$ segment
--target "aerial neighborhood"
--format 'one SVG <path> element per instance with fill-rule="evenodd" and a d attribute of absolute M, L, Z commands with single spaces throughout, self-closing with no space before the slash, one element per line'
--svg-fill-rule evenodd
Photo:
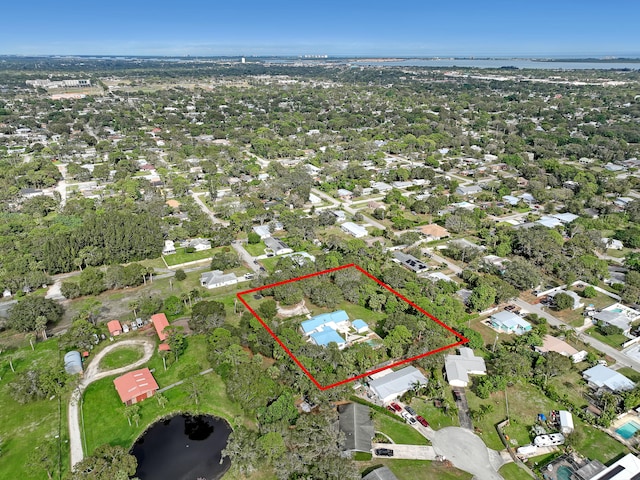
<path fill-rule="evenodd" d="M 279 63 L 269 59 L 125 60 L 3 57 L 0 69 L 0 293 L 0 478 L 45 479 L 150 478 L 170 460 L 192 464 L 200 477 L 258 480 L 468 478 L 486 479 L 615 480 L 640 478 L 640 157 L 638 71 L 381 67 L 357 61 Z M 189 439 L 181 454 L 149 446 L 185 431 L 216 446 Z"/>

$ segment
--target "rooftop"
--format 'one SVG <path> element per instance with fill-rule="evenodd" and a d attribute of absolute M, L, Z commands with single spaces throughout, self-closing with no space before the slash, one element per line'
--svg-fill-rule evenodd
<path fill-rule="evenodd" d="M 132 371 L 114 379 L 114 385 L 121 399 L 124 403 L 150 391 L 154 391 L 158 389 L 158 385 L 153 376 L 148 368 L 143 368 L 143 369 Z"/>

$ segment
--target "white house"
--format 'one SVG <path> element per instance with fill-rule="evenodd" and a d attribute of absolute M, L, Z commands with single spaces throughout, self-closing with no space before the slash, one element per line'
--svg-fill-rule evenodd
<path fill-rule="evenodd" d="M 368 235 L 367 229 L 363 227 L 352 222 L 345 222 L 341 225 L 341 229 L 345 232 L 357 238 L 361 238 Z"/>
<path fill-rule="evenodd" d="M 467 387 L 470 382 L 469 375 L 486 375 L 486 367 L 484 359 L 481 357 L 475 356 L 472 349 L 467 347 L 463 347 L 459 349 L 459 355 L 450 354 L 445 357 L 445 368 L 447 379 L 450 385 L 456 387 Z"/>
<path fill-rule="evenodd" d="M 509 333 L 522 334 L 531 330 L 531 325 L 519 316 L 511 312 L 504 310 L 491 315 L 490 319 L 490 323 L 493 328 L 504 333 Z"/>
<path fill-rule="evenodd" d="M 176 251 L 174 241 L 170 240 L 165 240 L 163 249 L 162 251 L 162 255 L 167 255 L 176 253 Z"/>
<path fill-rule="evenodd" d="M 269 226 L 267 225 L 262 225 L 258 226 L 253 226 L 252 229 L 255 233 L 259 235 L 262 240 L 271 236 L 271 232 Z"/>
<path fill-rule="evenodd" d="M 220 270 L 214 270 L 212 271 L 203 273 L 200 278 L 200 282 L 201 286 L 211 289 L 218 288 L 229 285 L 235 285 L 238 281 L 237 277 L 233 273 L 225 274 Z"/>
<path fill-rule="evenodd" d="M 391 372 L 383 376 L 369 382 L 369 388 L 384 404 L 388 403 L 396 399 L 412 388 L 417 385 L 426 385 L 428 380 L 419 370 L 412 366 L 408 366 L 399 370 Z"/>
<path fill-rule="evenodd" d="M 607 249 L 620 250 L 624 248 L 623 242 L 619 240 L 605 237 L 604 237 L 600 239 Z"/>
<path fill-rule="evenodd" d="M 582 372 L 582 376 L 592 388 L 606 388 L 614 392 L 631 390 L 635 387 L 635 383 L 623 375 L 603 365 L 597 365 Z"/>
<path fill-rule="evenodd" d="M 322 199 L 318 196 L 312 193 L 310 193 L 309 196 L 309 202 L 313 205 L 318 205 L 322 203 Z"/>
<path fill-rule="evenodd" d="M 464 196 L 471 195 L 475 195 L 481 192 L 482 188 L 478 185 L 470 185 L 468 186 L 460 186 L 456 188 L 455 193 L 458 195 Z"/>
<path fill-rule="evenodd" d="M 200 238 L 196 238 L 191 240 L 187 242 L 186 247 L 191 247 L 195 248 L 195 251 L 202 251 L 207 250 L 212 248 L 211 243 L 209 240 Z"/>
<path fill-rule="evenodd" d="M 279 239 L 274 237 L 268 237 L 263 239 L 264 242 L 267 248 L 271 249 L 275 255 L 281 255 L 286 254 L 293 253 L 293 249 L 289 247 L 286 243 Z"/>

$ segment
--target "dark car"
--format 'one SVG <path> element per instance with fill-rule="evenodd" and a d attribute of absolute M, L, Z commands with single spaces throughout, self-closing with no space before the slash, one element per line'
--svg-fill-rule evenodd
<path fill-rule="evenodd" d="M 405 406 L 404 409 L 410 414 L 414 416 L 417 414 L 415 410 L 409 406 Z"/>
<path fill-rule="evenodd" d="M 392 407 L 394 411 L 399 412 L 403 409 L 397 403 L 393 402 L 390 405 L 390 407 Z"/>
<path fill-rule="evenodd" d="M 454 390 L 453 393 L 456 401 L 457 400 L 461 400 L 462 398 L 461 392 L 457 390 Z"/>
<path fill-rule="evenodd" d="M 429 427 L 429 423 L 421 416 L 419 416 L 419 415 L 415 417 L 418 422 L 423 426 L 425 427 Z"/>
<path fill-rule="evenodd" d="M 394 451 L 391 449 L 383 448 L 379 448 L 374 450 L 375 454 L 379 456 L 386 456 L 391 457 L 394 455 Z"/>

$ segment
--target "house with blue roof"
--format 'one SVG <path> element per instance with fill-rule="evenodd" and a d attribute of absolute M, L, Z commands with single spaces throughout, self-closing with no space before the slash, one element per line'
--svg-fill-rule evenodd
<path fill-rule="evenodd" d="M 354 339 L 362 339 L 356 335 L 370 331 L 368 324 L 360 319 L 350 321 L 347 313 L 343 310 L 339 310 L 334 312 L 321 314 L 301 322 L 301 329 L 304 335 L 314 344 L 325 347 L 330 343 L 335 342 L 341 350 L 349 345 Z"/>
<path fill-rule="evenodd" d="M 532 329 L 532 326 L 518 315 L 508 311 L 502 311 L 491 315 L 490 320 L 491 326 L 498 331 L 511 334 L 514 333 L 518 335 L 528 332 Z"/>
<path fill-rule="evenodd" d="M 336 330 L 330 329 L 325 329 L 327 330 L 317 332 L 313 332 L 308 336 L 311 338 L 312 342 L 319 346 L 325 347 L 333 342 L 337 344 L 339 349 L 343 349 L 347 345 L 345 340 Z"/>
<path fill-rule="evenodd" d="M 352 322 L 352 327 L 355 329 L 356 333 L 360 334 L 365 332 L 369 330 L 369 327 L 367 323 L 360 319 L 357 319 Z"/>
<path fill-rule="evenodd" d="M 304 333 L 308 335 L 317 330 L 322 330 L 324 326 L 329 326 L 333 323 L 336 326 L 344 322 L 348 322 L 349 320 L 348 314 L 343 310 L 339 310 L 334 312 L 321 314 L 301 323 L 301 327 Z"/>

